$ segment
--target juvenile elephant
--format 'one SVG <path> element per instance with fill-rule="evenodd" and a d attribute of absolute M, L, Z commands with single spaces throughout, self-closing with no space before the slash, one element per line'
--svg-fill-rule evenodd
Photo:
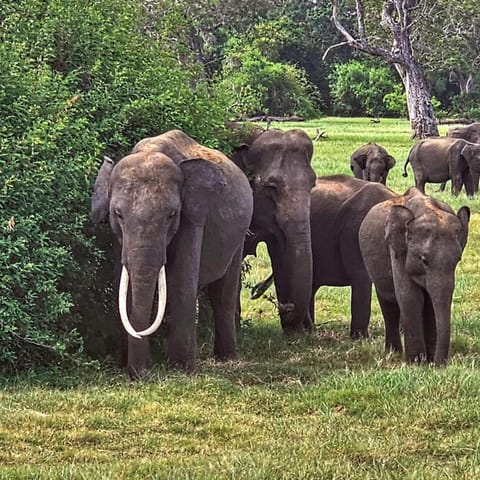
<path fill-rule="evenodd" d="M 287 334 L 311 330 L 313 325 L 309 312 L 312 272 L 312 256 L 310 230 L 310 193 L 315 183 L 316 176 L 310 164 L 313 152 L 313 143 L 305 132 L 296 129 L 285 131 L 271 129 L 253 136 L 250 142 L 244 143 L 237 148 L 232 159 L 245 173 L 249 178 L 254 200 L 254 212 L 245 243 L 244 255 L 255 254 L 258 242 L 265 241 L 271 259 L 282 328 Z"/>
<path fill-rule="evenodd" d="M 170 364 L 188 370 L 195 368 L 195 305 L 198 287 L 207 285 L 215 316 L 215 354 L 220 360 L 236 357 L 235 318 L 236 297 L 242 255 L 243 243 L 253 210 L 252 194 L 247 180 L 241 171 L 220 152 L 202 146 L 179 130 L 173 130 L 158 136 L 142 140 L 134 148 L 132 154 L 126 156 L 115 165 L 108 158 L 103 164 L 96 179 L 92 201 L 92 220 L 99 222 L 109 217 L 110 225 L 121 247 L 122 271 L 119 296 L 119 308 L 123 325 L 128 333 L 128 371 L 132 377 L 140 377 L 145 373 L 149 359 L 149 336 L 159 327 L 165 308 L 168 319 L 168 356 Z M 158 302 L 157 313 L 153 324 L 149 326 L 157 282 L 158 286 Z M 127 290 L 132 304 L 127 308 Z"/>
<path fill-rule="evenodd" d="M 362 259 L 358 239 L 358 233 L 361 222 L 371 208 L 378 203 L 397 196 L 382 184 L 357 179 L 344 175 L 318 177 L 315 186 L 311 192 L 311 210 L 310 215 L 313 265 L 312 292 L 310 308 L 310 316 L 314 319 L 315 294 L 321 286 L 351 286 L 351 319 L 350 334 L 351 338 L 367 337 L 371 310 L 371 295 L 372 285 Z M 271 283 L 271 277 L 255 286 L 253 298 L 258 298 Z"/>
<path fill-rule="evenodd" d="M 450 344 L 451 305 L 455 282 L 455 270 L 467 241 L 470 212 L 468 207 L 461 207 L 457 214 L 447 205 L 424 195 L 413 186 L 405 194 L 378 204 L 371 209 L 360 226 L 359 235 L 360 248 L 367 271 L 374 284 L 385 322 L 385 347 L 401 353 L 402 349 L 399 328 L 401 324 L 404 332 L 406 358 L 408 362 L 427 361 L 440 365 L 446 363 Z"/>
<path fill-rule="evenodd" d="M 406 166 L 411 163 L 415 178 L 415 185 L 421 192 L 425 194 L 425 182 L 437 183 L 447 182 L 448 178 L 452 180 L 452 195 L 458 195 L 464 183 L 467 195 L 472 196 L 475 190 L 473 176 L 480 174 L 480 144 L 474 144 L 465 140 L 446 137 L 436 137 L 423 140 L 412 147 L 405 164 L 403 176 L 407 177 Z"/>
<path fill-rule="evenodd" d="M 355 178 L 381 183 L 385 185 L 389 170 L 396 164 L 395 159 L 382 147 L 373 142 L 369 142 L 352 153 L 350 160 L 350 167 Z"/>
<path fill-rule="evenodd" d="M 315 188 L 311 191 L 311 221 L 313 268 L 311 315 L 314 319 L 314 296 L 320 286 L 351 286 L 351 319 L 350 334 L 351 338 L 367 337 L 371 310 L 371 282 L 362 260 L 358 239 L 358 232 L 362 221 L 372 207 L 378 203 L 396 196 L 396 194 L 381 184 L 357 179 L 344 175 L 318 177 Z"/>

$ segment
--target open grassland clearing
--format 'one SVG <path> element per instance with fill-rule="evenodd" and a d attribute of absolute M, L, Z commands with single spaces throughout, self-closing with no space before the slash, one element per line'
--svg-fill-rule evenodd
<path fill-rule="evenodd" d="M 248 289 L 243 290 L 243 325 L 239 337 L 239 360 L 224 365 L 211 360 L 212 334 L 208 328 L 200 333 L 198 347 L 200 359 L 198 372 L 192 377 L 163 369 L 163 352 L 157 352 L 158 364 L 147 381 L 131 384 L 122 373 L 114 370 L 33 372 L 17 379 L 2 379 L 0 393 L 0 478 L 64 479 L 151 479 L 160 478 L 253 479 L 360 478 L 371 479 L 404 478 L 408 479 L 477 478 L 480 474 L 480 411 L 476 406 L 480 393 L 479 249 L 480 207 L 478 198 L 468 200 L 463 192 L 455 199 L 448 192 L 436 193 L 438 186 L 427 184 L 427 192 L 457 208 L 466 203 L 472 211 L 469 241 L 457 270 L 457 283 L 453 307 L 452 342 L 448 368 L 408 367 L 399 356 L 383 353 L 383 321 L 374 297 L 370 339 L 353 343 L 349 338 L 349 288 L 320 288 L 316 298 L 317 333 L 305 338 L 287 338 L 281 333 L 273 298 L 250 301 Z M 280 126 L 304 128 L 313 139 L 317 127 L 327 132 L 328 138 L 315 143 L 314 166 L 317 174 L 350 173 L 349 155 L 367 141 L 376 141 L 398 160 L 388 179 L 390 188 L 401 193 L 414 183 L 412 172 L 402 178 L 403 165 L 412 142 L 408 121 L 385 120 L 322 118 L 314 121 Z M 264 279 L 270 270 L 264 249 L 251 263 L 244 282 L 252 284 Z"/>

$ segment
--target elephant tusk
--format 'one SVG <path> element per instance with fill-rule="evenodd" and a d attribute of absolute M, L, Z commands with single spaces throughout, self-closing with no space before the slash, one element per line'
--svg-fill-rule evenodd
<path fill-rule="evenodd" d="M 128 334 L 135 338 L 140 339 L 145 336 L 149 336 L 158 330 L 163 320 L 166 306 L 166 297 L 167 293 L 165 267 L 164 265 L 159 272 L 158 281 L 158 307 L 157 314 L 154 321 L 151 326 L 144 330 L 138 332 L 134 329 L 129 320 L 126 307 L 126 303 L 129 281 L 128 271 L 124 265 L 122 271 L 119 292 L 119 307 L 121 320 L 124 327 Z"/>
<path fill-rule="evenodd" d="M 122 323 L 124 327 L 128 334 L 135 338 L 140 339 L 141 337 L 135 330 L 131 324 L 128 318 L 127 309 L 126 303 L 128 290 L 129 281 L 129 277 L 128 272 L 125 266 L 123 266 L 122 269 L 120 284 L 119 289 L 119 310 Z"/>
<path fill-rule="evenodd" d="M 141 337 L 151 335 L 157 331 L 161 324 L 163 320 L 165 311 L 166 304 L 167 290 L 166 281 L 165 266 L 163 266 L 159 272 L 158 281 L 158 305 L 157 314 L 154 321 L 150 327 L 142 331 L 138 332 L 138 335 L 143 336 Z"/>

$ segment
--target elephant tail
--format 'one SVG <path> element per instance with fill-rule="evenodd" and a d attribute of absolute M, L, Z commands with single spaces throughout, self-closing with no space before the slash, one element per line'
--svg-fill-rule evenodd
<path fill-rule="evenodd" d="M 403 171 L 404 170 L 402 175 L 403 177 L 407 177 L 408 175 L 406 169 L 407 166 L 410 161 L 410 156 L 409 155 L 404 165 Z"/>

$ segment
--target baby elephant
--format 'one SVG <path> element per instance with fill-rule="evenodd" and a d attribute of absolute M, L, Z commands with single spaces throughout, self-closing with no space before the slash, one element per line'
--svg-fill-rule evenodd
<path fill-rule="evenodd" d="M 389 170 L 396 164 L 395 159 L 382 147 L 373 142 L 369 142 L 352 153 L 350 161 L 350 166 L 355 178 L 381 183 L 385 185 Z"/>
<path fill-rule="evenodd" d="M 424 194 L 426 182 L 439 183 L 446 182 L 448 178 L 452 180 L 452 195 L 458 195 L 464 183 L 467 195 L 473 196 L 475 189 L 473 178 L 480 174 L 480 144 L 476 144 L 460 139 L 445 137 L 436 137 L 423 140 L 412 147 L 405 164 L 403 176 L 407 177 L 406 166 L 411 163 L 415 178 L 415 186 Z"/>
<path fill-rule="evenodd" d="M 362 256 L 369 275 L 374 284 L 385 322 L 385 348 L 400 352 L 402 348 L 399 329 L 401 324 L 404 332 L 406 358 L 408 362 L 426 361 L 441 365 L 447 362 L 450 340 L 451 306 L 455 282 L 455 270 L 467 241 L 470 212 L 468 207 L 461 207 L 457 214 L 447 205 L 422 194 L 418 189 L 412 187 L 403 195 L 380 203 L 372 208 L 362 222 L 359 232 L 359 240 Z"/>

